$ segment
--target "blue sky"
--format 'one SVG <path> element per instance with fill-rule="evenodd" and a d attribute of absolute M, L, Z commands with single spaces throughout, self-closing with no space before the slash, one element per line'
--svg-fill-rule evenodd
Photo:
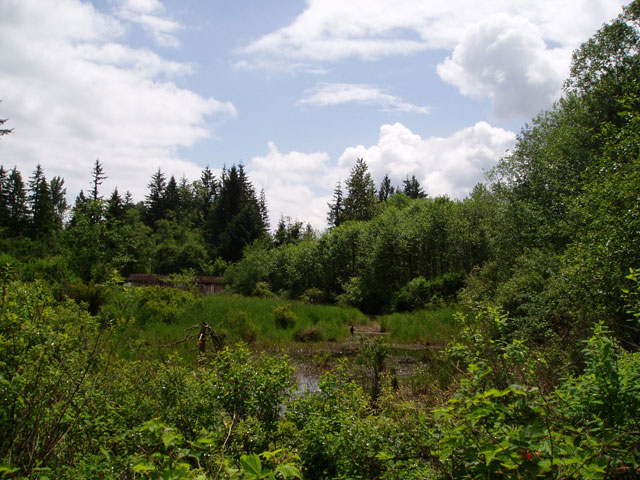
<path fill-rule="evenodd" d="M 397 186 L 407 176 L 416 175 L 429 194 L 463 198 L 514 142 L 524 123 L 559 97 L 569 66 L 571 52 L 622 9 L 624 2 L 613 0 L 505 0 L 429 2 L 422 0 L 238 0 L 234 1 L 158 0 L 0 0 L 0 118 L 7 118 L 15 133 L 0 140 L 0 163 L 20 170 L 26 178 L 40 162 L 48 176 L 63 175 L 70 199 L 90 184 L 90 169 L 99 157 L 109 178 L 103 186 L 105 196 L 116 186 L 142 201 L 151 175 L 160 167 L 166 174 L 195 180 L 206 164 L 217 172 L 223 166 L 243 162 L 257 190 L 265 189 L 273 225 L 282 214 L 324 228 L 327 205 L 336 182 L 346 178 L 357 157 L 365 157 L 377 184 L 386 172 Z"/>

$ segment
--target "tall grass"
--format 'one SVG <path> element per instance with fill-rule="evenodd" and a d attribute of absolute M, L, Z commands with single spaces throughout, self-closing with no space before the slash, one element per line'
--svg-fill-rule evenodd
<path fill-rule="evenodd" d="M 382 331 L 389 333 L 388 341 L 402 344 L 419 343 L 444 344 L 460 331 L 461 326 L 455 318 L 455 313 L 460 310 L 453 307 L 446 307 L 435 310 L 423 310 L 407 313 L 396 313 L 378 317 L 378 321 Z"/>
<path fill-rule="evenodd" d="M 138 298 L 152 297 L 153 303 L 153 312 L 158 312 L 155 317 L 149 315 L 150 308 L 139 300 L 128 312 L 132 318 L 119 336 L 120 352 L 123 356 L 139 358 L 150 352 L 155 357 L 175 352 L 186 358 L 195 357 L 195 339 L 178 343 L 199 330 L 187 328 L 206 321 L 227 346 L 242 341 L 252 344 L 259 349 L 284 347 L 301 337 L 300 333 L 311 332 L 314 341 L 341 341 L 348 335 L 350 325 L 366 324 L 369 319 L 356 308 L 308 304 L 278 299 L 263 299 L 219 294 L 193 297 L 192 301 L 183 303 L 178 310 L 170 298 L 165 300 L 167 310 L 172 315 L 163 315 L 162 302 L 156 297 L 166 296 L 167 292 L 149 295 L 136 292 Z M 284 306 L 293 319 L 293 324 L 287 328 L 279 328 L 276 321 L 276 310 Z"/>

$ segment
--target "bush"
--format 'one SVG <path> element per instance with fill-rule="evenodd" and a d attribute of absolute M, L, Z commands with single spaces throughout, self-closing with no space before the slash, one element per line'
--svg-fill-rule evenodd
<path fill-rule="evenodd" d="M 290 309 L 289 305 L 282 305 L 274 308 L 273 313 L 275 317 L 275 323 L 277 328 L 284 329 L 292 328 L 296 322 L 296 316 Z"/>
<path fill-rule="evenodd" d="M 276 294 L 271 291 L 270 286 L 267 282 L 258 282 L 255 287 L 251 295 L 262 298 L 275 298 Z"/>
<path fill-rule="evenodd" d="M 136 290 L 138 294 L 137 311 L 135 314 L 136 319 L 142 324 L 152 321 L 161 321 L 167 323 L 175 323 L 183 314 L 188 306 L 197 300 L 197 296 L 193 292 L 178 289 L 162 287 L 142 287 Z"/>
<path fill-rule="evenodd" d="M 305 291 L 301 297 L 301 300 L 307 303 L 318 304 L 322 303 L 325 299 L 324 294 L 322 290 L 318 288 L 310 288 Z"/>
<path fill-rule="evenodd" d="M 429 305 L 436 305 L 440 304 L 444 301 L 450 301 L 454 299 L 456 294 L 464 285 L 464 272 L 451 272 L 427 281 L 424 277 L 420 276 L 413 279 L 400 289 L 396 296 L 394 304 L 394 309 L 400 311 L 408 311 L 425 307 Z"/>

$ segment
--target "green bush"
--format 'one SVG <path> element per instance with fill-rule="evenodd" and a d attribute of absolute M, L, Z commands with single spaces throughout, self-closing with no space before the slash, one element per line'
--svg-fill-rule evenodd
<path fill-rule="evenodd" d="M 274 307 L 273 312 L 275 319 L 275 324 L 277 328 L 282 329 L 288 329 L 294 327 L 296 323 L 296 317 L 295 313 L 291 311 L 290 307 L 287 305 L 283 305 Z"/>
<path fill-rule="evenodd" d="M 184 313 L 186 309 L 199 298 L 194 292 L 179 289 L 153 286 L 155 287 L 143 287 L 136 289 L 137 297 L 137 310 L 135 314 L 136 319 L 143 325 L 149 322 L 157 322 L 174 323 L 178 321 Z"/>

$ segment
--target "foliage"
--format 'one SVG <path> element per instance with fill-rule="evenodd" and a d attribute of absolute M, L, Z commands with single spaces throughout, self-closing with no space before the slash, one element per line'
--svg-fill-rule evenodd
<path fill-rule="evenodd" d="M 294 327 L 296 323 L 296 315 L 293 313 L 288 305 L 281 305 L 274 308 L 273 313 L 275 320 L 275 324 L 277 328 L 284 329 L 288 329 Z"/>

